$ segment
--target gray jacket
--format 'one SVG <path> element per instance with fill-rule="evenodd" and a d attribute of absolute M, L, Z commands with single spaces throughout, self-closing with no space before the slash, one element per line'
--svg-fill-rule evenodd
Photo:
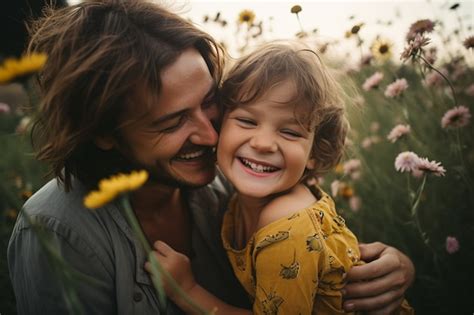
<path fill-rule="evenodd" d="M 34 221 L 42 226 L 66 263 L 69 264 L 75 278 L 74 285 L 85 314 L 160 314 L 158 300 L 150 279 L 143 267 L 147 256 L 121 213 L 118 204 L 112 203 L 100 209 L 92 211 L 83 207 L 83 197 L 87 192 L 80 182 L 74 180 L 72 192 L 66 193 L 56 179 L 52 180 L 27 201 L 23 210 Z M 192 244 L 195 255 L 192 259 L 192 267 L 197 281 L 203 286 L 222 299 L 234 305 L 245 305 L 245 293 L 233 274 L 220 240 L 220 228 L 222 213 L 226 207 L 231 188 L 219 175 L 214 182 L 203 188 L 188 192 L 189 205 L 193 216 Z M 10 275 L 17 300 L 18 314 L 67 314 L 68 310 L 63 296 L 62 283 L 58 278 L 40 243 L 36 232 L 25 219 L 24 215 L 19 215 L 8 246 L 8 262 Z M 165 314 L 180 314 L 178 308 L 168 301 Z"/>

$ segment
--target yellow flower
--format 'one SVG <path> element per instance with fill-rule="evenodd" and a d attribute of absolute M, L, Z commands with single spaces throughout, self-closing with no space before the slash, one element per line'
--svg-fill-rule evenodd
<path fill-rule="evenodd" d="M 28 190 L 23 190 L 20 194 L 20 195 L 22 199 L 22 200 L 26 201 L 28 199 L 32 196 L 32 191 Z"/>
<path fill-rule="evenodd" d="M 28 75 L 40 70 L 45 64 L 47 59 L 47 55 L 43 53 L 32 53 L 34 54 L 24 56 L 19 59 L 10 58 L 5 60 L 3 64 L 0 67 L 0 83 L 7 83 L 18 77 Z"/>
<path fill-rule="evenodd" d="M 238 21 L 240 24 L 247 23 L 248 25 L 252 25 L 254 20 L 255 20 L 255 15 L 253 11 L 249 10 L 244 10 L 240 12 L 239 16 Z"/>
<path fill-rule="evenodd" d="M 344 198 L 349 198 L 353 196 L 354 194 L 354 193 L 353 189 L 349 186 L 346 186 L 342 188 L 340 192 L 341 196 L 346 197 Z"/>
<path fill-rule="evenodd" d="M 376 59 L 381 61 L 385 61 L 391 58 L 392 54 L 392 46 L 393 46 L 392 42 L 386 39 L 377 38 L 373 43 L 371 47 L 371 50 L 373 55 Z"/>
<path fill-rule="evenodd" d="M 18 211 L 15 209 L 7 209 L 5 213 L 6 217 L 10 218 L 10 219 L 14 220 L 16 219 L 18 215 Z"/>
<path fill-rule="evenodd" d="M 297 14 L 302 11 L 302 7 L 299 5 L 294 5 L 291 9 L 291 13 Z"/>
<path fill-rule="evenodd" d="M 118 194 L 114 191 L 110 190 L 103 191 L 99 190 L 100 191 L 91 191 L 84 199 L 84 204 L 87 208 L 91 209 L 95 209 L 103 206 L 113 200 Z"/>
<path fill-rule="evenodd" d="M 99 190 L 91 191 L 84 199 L 84 204 L 87 208 L 94 209 L 101 207 L 108 203 L 121 194 L 138 189 L 140 187 L 145 183 L 148 178 L 148 173 L 144 170 L 140 171 L 133 171 L 129 174 L 119 174 L 106 179 L 102 179 L 99 183 Z"/>
<path fill-rule="evenodd" d="M 343 174 L 344 172 L 343 164 L 339 163 L 335 166 L 334 170 L 336 174 Z"/>

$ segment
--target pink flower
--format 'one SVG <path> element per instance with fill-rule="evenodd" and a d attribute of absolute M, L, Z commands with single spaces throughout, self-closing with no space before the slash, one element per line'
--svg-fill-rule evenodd
<path fill-rule="evenodd" d="M 435 23 L 428 19 L 422 19 L 424 20 L 419 20 L 412 24 L 406 37 L 407 41 L 412 40 L 414 39 L 417 34 L 422 35 L 425 33 L 429 33 L 433 31 L 435 24 Z"/>
<path fill-rule="evenodd" d="M 444 80 L 442 76 L 438 73 L 434 71 L 426 75 L 424 82 L 426 86 L 431 87 L 437 86 L 441 86 L 443 84 Z"/>
<path fill-rule="evenodd" d="M 354 212 L 358 212 L 360 209 L 362 202 L 361 198 L 357 196 L 351 196 L 349 200 L 349 205 L 352 211 Z"/>
<path fill-rule="evenodd" d="M 366 91 L 368 91 L 374 88 L 378 87 L 384 76 L 384 74 L 380 72 L 376 71 L 373 75 L 366 79 L 362 86 L 362 88 Z"/>
<path fill-rule="evenodd" d="M 410 57 L 415 58 L 421 50 L 423 53 L 423 47 L 429 44 L 430 40 L 430 39 L 423 36 L 417 33 L 413 39 L 408 41 L 408 45 L 405 48 L 401 55 L 400 59 L 403 60 L 408 60 Z"/>
<path fill-rule="evenodd" d="M 414 170 L 416 170 L 420 159 L 416 154 L 410 151 L 406 151 L 401 153 L 396 157 L 395 162 L 395 169 L 400 172 L 411 172 Z"/>
<path fill-rule="evenodd" d="M 369 137 L 365 137 L 367 138 L 364 138 L 361 144 L 364 149 L 368 149 L 372 144 L 372 139 Z"/>
<path fill-rule="evenodd" d="M 458 251 L 460 247 L 457 238 L 453 236 L 448 236 L 446 239 L 446 250 L 449 254 L 453 254 Z"/>
<path fill-rule="evenodd" d="M 378 132 L 380 128 L 380 123 L 375 121 L 376 122 L 372 122 L 370 125 L 370 131 L 374 133 Z"/>
<path fill-rule="evenodd" d="M 0 102 L 0 114 L 6 114 L 10 113 L 11 110 L 9 105 L 5 103 Z"/>
<path fill-rule="evenodd" d="M 341 182 L 338 180 L 334 180 L 330 185 L 331 189 L 331 193 L 333 197 L 336 197 L 338 195 L 339 189 L 341 185 Z"/>
<path fill-rule="evenodd" d="M 432 161 L 430 161 L 426 158 L 420 158 L 419 161 L 417 168 L 418 170 L 423 172 L 424 173 L 429 173 L 439 177 L 441 176 L 445 176 L 445 172 L 446 172 L 445 168 L 442 166 L 440 162 Z"/>
<path fill-rule="evenodd" d="M 441 126 L 444 128 L 459 128 L 464 127 L 469 124 L 469 123 L 471 116 L 470 112 L 468 107 L 463 106 L 457 106 L 452 109 L 447 111 L 444 115 L 441 120 Z"/>
<path fill-rule="evenodd" d="M 410 133 L 411 129 L 410 125 L 405 125 L 399 124 L 392 129 L 387 137 L 387 139 L 393 143 L 394 143 L 400 138 Z"/>
<path fill-rule="evenodd" d="M 346 162 L 343 164 L 344 174 L 346 174 L 347 175 L 359 170 L 361 165 L 361 164 L 360 160 L 356 159 L 351 159 Z"/>
<path fill-rule="evenodd" d="M 402 79 L 398 79 L 394 82 L 387 86 L 386 90 L 385 90 L 384 94 L 386 97 L 393 98 L 398 96 L 404 91 L 408 88 L 408 84 L 405 78 Z"/>

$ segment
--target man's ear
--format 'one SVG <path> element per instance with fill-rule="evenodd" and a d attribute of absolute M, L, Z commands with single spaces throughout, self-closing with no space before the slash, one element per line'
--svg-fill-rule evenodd
<path fill-rule="evenodd" d="M 105 151 L 106 151 L 110 150 L 114 148 L 116 143 L 114 138 L 111 136 L 97 136 L 94 140 L 95 145 L 101 149 Z"/>
<path fill-rule="evenodd" d="M 316 163 L 315 159 L 309 159 L 307 163 L 306 164 L 306 168 L 310 170 L 314 170 L 316 165 Z"/>

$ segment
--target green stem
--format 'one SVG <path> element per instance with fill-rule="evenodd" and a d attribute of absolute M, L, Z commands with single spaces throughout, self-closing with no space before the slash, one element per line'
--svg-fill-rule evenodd
<path fill-rule="evenodd" d="M 299 15 L 300 14 L 296 13 L 297 19 L 302 33 L 304 33 L 304 29 L 303 28 L 300 20 Z"/>
<path fill-rule="evenodd" d="M 426 65 L 428 67 L 432 70 L 436 72 L 443 77 L 443 78 L 448 84 L 451 90 L 453 99 L 454 101 L 454 106 L 457 106 L 458 102 L 457 103 L 456 93 L 452 84 L 448 78 L 441 72 L 434 67 L 420 54 L 420 55 L 416 56 L 423 61 Z"/>
<path fill-rule="evenodd" d="M 415 197 L 415 198 L 414 202 L 412 206 L 411 212 L 413 216 L 417 216 L 417 210 L 419 203 L 421 199 L 421 196 L 425 186 L 427 177 L 427 174 L 424 174 L 422 183 L 419 188 Z"/>
<path fill-rule="evenodd" d="M 162 278 L 164 278 L 173 291 L 181 297 L 199 314 L 212 314 L 205 310 L 192 300 L 181 288 L 168 271 L 164 269 L 153 254 L 152 249 L 142 230 L 142 229 L 133 211 L 127 194 L 120 196 L 120 200 L 124 210 L 126 218 L 146 252 L 150 261 L 152 272 L 152 280 L 155 287 L 158 292 L 159 301 L 161 305 L 166 305 L 165 292 L 162 283 Z"/>
<path fill-rule="evenodd" d="M 427 174 L 424 174 L 422 183 L 418 190 L 413 204 L 411 209 L 411 213 L 413 218 L 415 222 L 415 225 L 423 241 L 427 246 L 428 244 L 428 240 L 426 237 L 426 233 L 422 230 L 419 218 L 417 209 L 420 202 L 421 198 L 425 185 L 427 177 Z"/>
<path fill-rule="evenodd" d="M 415 225 L 423 241 L 426 246 L 430 251 L 433 256 L 433 259 L 435 270 L 438 275 L 441 274 L 440 268 L 438 260 L 439 260 L 435 250 L 431 247 L 429 243 L 429 239 L 427 238 L 426 234 L 422 229 L 419 217 L 418 208 L 421 198 L 427 179 L 428 174 L 424 173 L 423 180 L 417 192 L 416 198 L 412 206 L 411 211 L 412 216 L 415 222 Z"/>

